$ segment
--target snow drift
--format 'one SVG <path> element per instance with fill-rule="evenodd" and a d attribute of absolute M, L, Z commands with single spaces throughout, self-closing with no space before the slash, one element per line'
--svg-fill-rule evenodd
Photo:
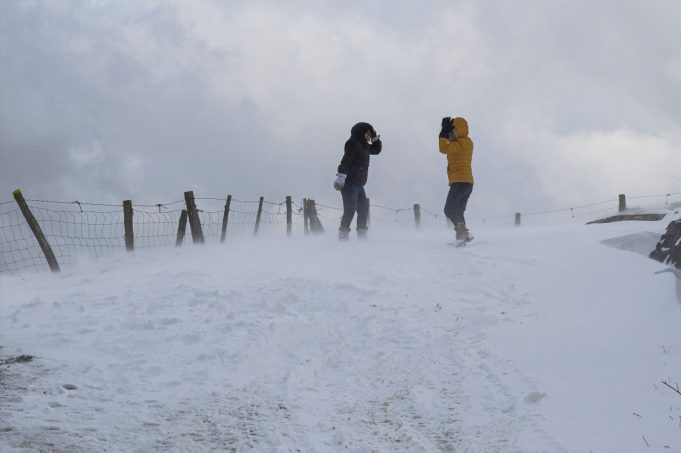
<path fill-rule="evenodd" d="M 681 449 L 681 395 L 669 388 L 681 380 L 681 310 L 672 273 L 654 275 L 666 266 L 643 257 L 667 226 L 666 221 L 477 230 L 475 243 L 461 249 L 449 246 L 452 232 L 441 230 L 399 231 L 372 229 L 368 240 L 339 243 L 332 235 L 288 240 L 243 240 L 218 246 L 152 251 L 80 263 L 59 274 L 1 275 L 0 450 L 5 451 L 309 451 L 322 452 L 467 451 L 504 452 L 639 451 L 649 447 Z M 8 362 L 19 355 L 34 357 L 26 363 Z"/>

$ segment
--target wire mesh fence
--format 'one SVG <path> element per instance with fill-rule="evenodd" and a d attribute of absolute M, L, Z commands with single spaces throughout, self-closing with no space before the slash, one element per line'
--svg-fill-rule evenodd
<path fill-rule="evenodd" d="M 123 205 L 37 200 L 27 200 L 30 209 L 60 265 L 71 265 L 80 257 L 96 258 L 121 252 L 126 250 L 124 217 Z M 49 269 L 46 259 L 32 231 L 15 202 L 2 202 L 0 206 L 0 273 L 29 269 L 45 270 Z M 133 204 L 132 228 L 134 233 L 134 249 L 145 249 L 176 246 L 178 238 L 178 232 L 184 201 L 176 201 L 169 203 L 147 204 Z M 259 201 L 232 200 L 225 231 L 226 240 L 254 234 L 258 214 Z M 226 199 L 210 198 L 197 198 L 198 214 L 205 243 L 221 243 Z M 263 202 L 257 234 L 272 237 L 284 237 L 287 233 L 287 214 L 285 202 Z M 294 209 L 291 215 L 291 227 L 302 231 L 303 219 L 302 209 Z"/>
<path fill-rule="evenodd" d="M 228 221 L 226 225 L 226 238 L 231 238 L 255 234 L 255 226 L 258 212 L 259 200 L 252 201 L 231 199 Z M 200 207 L 199 211 L 204 237 L 207 243 L 220 243 L 224 212 L 225 199 L 213 198 L 195 198 Z M 271 202 L 263 199 L 263 207 L 257 234 L 272 237 L 286 237 L 287 212 L 285 202 Z M 292 224 L 301 225 L 302 232 L 302 214 L 294 211 L 292 215 Z"/>
<path fill-rule="evenodd" d="M 30 209 L 40 226 L 60 265 L 72 265 L 80 256 L 96 258 L 126 251 L 124 215 L 122 205 L 38 200 L 27 200 Z M 0 202 L 0 273 L 27 269 L 48 270 L 47 260 L 16 202 Z M 195 199 L 205 243 L 214 244 L 221 243 L 224 226 L 226 240 L 254 235 L 260 200 L 244 200 L 230 199 L 227 223 L 224 225 L 226 198 L 206 197 Z M 176 246 L 178 238 L 178 228 L 184 207 L 184 199 L 167 203 L 145 204 L 133 204 L 132 229 L 134 233 L 134 249 L 146 249 Z M 581 223 L 617 213 L 619 199 L 612 199 L 564 209 L 522 213 L 522 224 L 577 222 Z M 257 234 L 269 237 L 287 237 L 288 228 L 301 235 L 304 230 L 304 210 L 302 204 L 292 201 L 291 220 L 289 228 L 286 202 L 263 201 Z M 370 224 L 376 227 L 388 225 L 414 229 L 417 219 L 414 207 L 394 208 L 371 203 Z M 627 208 L 630 213 L 642 209 L 681 209 L 681 193 L 627 197 Z M 339 223 L 343 210 L 341 206 L 317 203 L 316 212 L 323 224 L 333 228 Z M 512 226 L 520 214 L 487 217 L 469 217 L 468 221 L 477 227 Z M 443 215 L 419 205 L 418 225 L 423 228 L 447 226 L 448 220 Z M 191 241 L 189 233 L 183 241 Z"/>

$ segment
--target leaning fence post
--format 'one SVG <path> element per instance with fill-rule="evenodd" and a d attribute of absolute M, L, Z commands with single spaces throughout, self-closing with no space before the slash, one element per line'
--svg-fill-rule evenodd
<path fill-rule="evenodd" d="M 192 237 L 193 243 L 204 243 L 204 238 L 198 213 L 195 202 L 193 191 L 188 191 L 184 193 L 184 194 Z"/>
<path fill-rule="evenodd" d="M 421 216 L 420 209 L 420 205 L 417 203 L 413 205 L 414 217 L 415 222 L 415 226 L 417 229 L 420 228 Z"/>
<path fill-rule="evenodd" d="M 15 200 L 19 206 L 28 224 L 35 236 L 44 254 L 50 268 L 52 272 L 59 272 L 60 270 L 57 260 L 39 224 L 32 213 L 23 196 L 20 190 L 18 189 L 13 192 Z"/>
<path fill-rule="evenodd" d="M 521 224 L 521 213 L 515 213 L 515 226 L 520 226 Z"/>
<path fill-rule="evenodd" d="M 131 200 L 123 200 L 124 222 L 124 234 L 126 249 L 128 252 L 134 251 L 134 242 L 133 219 L 133 211 L 132 204 Z"/>
<path fill-rule="evenodd" d="M 187 221 L 188 214 L 187 210 L 183 209 L 180 216 L 178 227 L 176 242 L 176 246 L 181 246 L 183 242 L 185 236 Z"/>
<path fill-rule="evenodd" d="M 286 196 L 286 212 L 287 232 L 287 236 L 291 236 L 292 230 L 292 197 L 290 196 Z"/>
<path fill-rule="evenodd" d="M 232 196 L 228 195 L 224 209 L 223 221 L 222 225 L 221 238 L 221 242 L 223 243 L 225 242 L 228 219 L 231 202 Z"/>
<path fill-rule="evenodd" d="M 625 194 L 619 194 L 619 212 L 626 211 L 626 198 Z"/>
<path fill-rule="evenodd" d="M 255 226 L 254 229 L 254 235 L 257 235 L 258 233 L 262 212 L 264 200 L 264 197 L 260 197 L 259 201 L 259 205 L 257 213 Z"/>
<path fill-rule="evenodd" d="M 303 209 L 304 227 L 304 231 L 305 235 L 309 235 L 309 225 L 308 204 L 308 200 L 305 198 L 303 198 Z"/>
<path fill-rule="evenodd" d="M 324 231 L 323 225 L 322 225 L 317 213 L 315 201 L 311 199 L 307 200 L 308 208 L 308 215 L 310 223 L 310 231 L 313 233 L 323 233 Z"/>

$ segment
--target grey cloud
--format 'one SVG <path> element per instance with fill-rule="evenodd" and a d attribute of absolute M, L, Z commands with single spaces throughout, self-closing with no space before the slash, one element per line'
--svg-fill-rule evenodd
<path fill-rule="evenodd" d="M 572 201 L 547 189 L 541 155 L 561 162 L 567 137 L 617 130 L 656 137 L 678 146 L 681 61 L 678 26 L 681 9 L 670 2 L 525 2 L 521 5 L 496 2 L 301 2 L 255 2 L 103 1 L 0 2 L 0 188 L 7 198 L 16 186 L 37 198 L 49 196 L 70 200 L 86 195 L 96 201 L 117 202 L 124 198 L 160 201 L 179 198 L 184 190 L 198 187 L 209 195 L 240 194 L 244 199 L 264 195 L 275 200 L 289 194 L 334 201 L 338 195 L 329 187 L 351 124 L 357 121 L 371 121 L 383 135 L 386 151 L 374 161 L 368 189 L 371 197 L 399 207 L 419 201 L 438 211 L 446 193 L 445 162 L 435 147 L 439 120 L 444 115 L 463 115 L 469 118 L 476 149 L 474 168 L 477 183 L 470 209 L 477 212 L 545 207 Z M 562 184 L 578 182 L 571 163 Z"/>

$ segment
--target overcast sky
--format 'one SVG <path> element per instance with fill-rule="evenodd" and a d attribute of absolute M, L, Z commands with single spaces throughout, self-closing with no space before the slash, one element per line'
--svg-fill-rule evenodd
<path fill-rule="evenodd" d="M 436 146 L 442 116 L 467 117 L 475 144 L 474 165 L 475 186 L 468 213 L 487 215 L 566 207 L 614 198 L 619 193 L 640 195 L 681 191 L 681 2 L 670 0 L 381 1 L 55 0 L 0 0 L 0 201 L 10 200 L 13 189 L 21 188 L 27 198 L 95 202 L 167 202 L 181 199 L 185 189 L 202 196 L 226 196 L 277 201 L 288 195 L 341 204 L 332 184 L 351 125 L 362 120 L 372 123 L 384 140 L 384 153 L 372 159 L 367 192 L 373 201 L 400 208 L 416 202 L 440 212 L 447 192 L 446 162 Z"/>

